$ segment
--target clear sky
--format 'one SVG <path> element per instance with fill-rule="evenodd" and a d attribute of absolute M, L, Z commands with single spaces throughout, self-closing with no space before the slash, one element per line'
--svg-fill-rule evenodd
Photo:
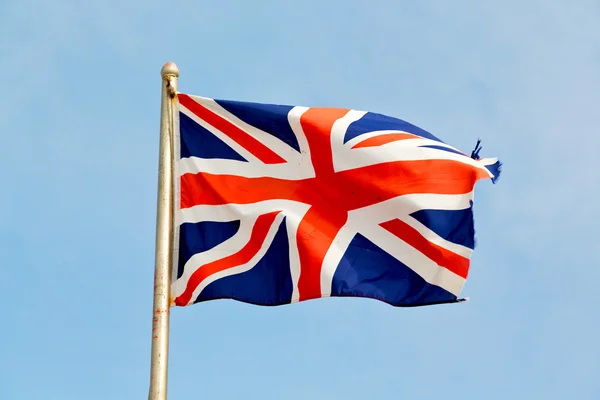
<path fill-rule="evenodd" d="M 567 399 L 600 399 L 600 317 L 597 284 L 600 280 L 598 147 L 600 92 L 600 4 L 597 0 L 561 1 L 212 1 L 60 1 L 4 0 L 0 2 L 0 163 L 2 182 L 0 192 L 0 399 L 142 399 L 148 395 L 161 67 L 168 60 L 180 65 L 180 91 L 215 98 L 311 106 L 338 106 L 379 112 L 408 120 L 466 152 L 482 137 L 484 157 L 500 157 L 506 166 L 497 186 L 483 180 L 476 186 L 475 217 L 478 244 L 464 292 L 472 301 L 455 305 L 402 309 L 367 299 L 326 299 L 270 309 L 229 301 L 214 301 L 172 311 L 169 399 Z"/>

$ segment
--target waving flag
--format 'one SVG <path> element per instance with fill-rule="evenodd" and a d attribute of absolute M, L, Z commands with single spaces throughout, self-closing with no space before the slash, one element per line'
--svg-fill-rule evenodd
<path fill-rule="evenodd" d="M 180 307 L 207 300 L 227 298 L 260 305 L 280 305 L 329 296 L 350 296 L 374 298 L 396 306 L 411 306 L 456 302 L 467 277 L 470 257 L 474 247 L 473 192 L 476 181 L 483 178 L 497 179 L 501 167 L 497 159 L 479 159 L 479 147 L 469 157 L 431 134 L 402 120 L 369 112 L 344 109 L 299 107 L 216 100 L 179 93 L 179 134 L 176 138 L 176 259 L 172 287 L 173 302 Z"/>

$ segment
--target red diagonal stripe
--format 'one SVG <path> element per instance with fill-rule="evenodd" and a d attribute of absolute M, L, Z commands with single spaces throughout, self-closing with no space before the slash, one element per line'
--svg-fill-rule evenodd
<path fill-rule="evenodd" d="M 383 145 L 392 142 L 401 140 L 412 139 L 423 139 L 419 136 L 407 133 L 395 133 L 393 134 L 384 134 L 368 138 L 355 144 L 352 148 L 355 149 L 355 148 L 372 147 Z"/>
<path fill-rule="evenodd" d="M 183 94 L 179 94 L 178 97 L 180 103 L 197 116 L 215 128 L 219 130 L 228 136 L 255 156 L 265 164 L 277 164 L 287 162 L 281 157 L 259 141 L 229 121 L 193 100 L 190 96 Z"/>
<path fill-rule="evenodd" d="M 259 216 L 252 230 L 250 239 L 246 245 L 238 252 L 229 256 L 201 266 L 192 274 L 183 293 L 175 299 L 175 303 L 180 306 L 184 306 L 188 304 L 192 296 L 194 291 L 205 279 L 214 274 L 249 262 L 261 248 L 272 225 L 279 211 L 277 211 Z"/>
<path fill-rule="evenodd" d="M 395 219 L 379 225 L 399 238 L 425 255 L 440 266 L 445 268 L 466 279 L 468 274 L 469 266 L 469 259 L 441 247 L 436 244 L 431 242 L 424 237 L 415 229 L 406 223 L 398 219 Z"/>

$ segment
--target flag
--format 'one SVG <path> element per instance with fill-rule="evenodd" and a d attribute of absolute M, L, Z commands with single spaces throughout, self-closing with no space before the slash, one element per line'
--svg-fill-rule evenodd
<path fill-rule="evenodd" d="M 400 119 L 374 113 L 347 109 L 302 107 L 219 100 L 178 93 L 178 131 L 175 135 L 175 255 L 172 285 L 172 302 L 179 306 L 217 299 L 230 299 L 260 305 L 280 305 L 324 297 L 362 297 L 376 299 L 395 306 L 413 306 L 457 302 L 467 277 L 474 244 L 473 199 L 475 182 L 482 178 L 497 179 L 501 168 L 498 159 L 479 159 L 480 145 L 470 156 L 445 143 L 428 132 Z"/>

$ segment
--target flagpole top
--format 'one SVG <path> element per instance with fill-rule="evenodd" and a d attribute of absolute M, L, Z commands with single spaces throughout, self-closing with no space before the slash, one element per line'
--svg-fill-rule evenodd
<path fill-rule="evenodd" d="M 163 79 L 169 76 L 172 76 L 179 77 L 179 69 L 175 63 L 171 62 L 167 62 L 162 68 L 161 71 L 161 75 Z"/>

